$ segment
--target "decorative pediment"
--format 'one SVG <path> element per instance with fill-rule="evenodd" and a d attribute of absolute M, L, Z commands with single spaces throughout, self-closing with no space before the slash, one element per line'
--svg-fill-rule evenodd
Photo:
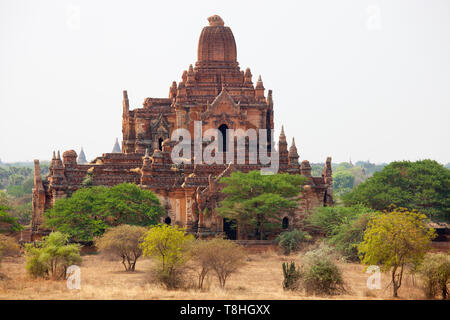
<path fill-rule="evenodd" d="M 207 107 L 206 111 L 201 114 L 202 121 L 213 118 L 237 118 L 241 120 L 245 118 L 245 114 L 241 111 L 240 102 L 236 103 L 224 87 L 221 92 L 214 100 L 211 104 L 207 103 Z"/>
<path fill-rule="evenodd" d="M 169 133 L 169 129 L 170 125 L 162 114 L 160 114 L 158 118 L 150 123 L 151 129 L 152 132 L 165 133 Z"/>

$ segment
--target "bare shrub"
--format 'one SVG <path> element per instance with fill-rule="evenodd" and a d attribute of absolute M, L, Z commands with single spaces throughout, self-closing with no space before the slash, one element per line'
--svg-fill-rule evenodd
<path fill-rule="evenodd" d="M 135 268 L 138 258 L 142 256 L 142 250 L 139 246 L 142 238 L 147 230 L 145 227 L 126 225 L 121 225 L 107 230 L 101 238 L 95 239 L 95 244 L 100 251 L 112 255 L 122 258 L 122 263 L 126 271 L 135 271 Z"/>
<path fill-rule="evenodd" d="M 200 240 L 196 241 L 191 250 L 192 260 L 197 266 L 198 282 L 198 288 L 203 288 L 203 284 L 206 276 L 211 271 L 215 273 L 218 279 L 220 287 L 224 289 L 227 280 L 231 274 L 235 273 L 239 268 L 245 264 L 246 256 L 243 248 L 232 241 L 219 238 L 216 238 L 211 240 Z"/>
<path fill-rule="evenodd" d="M 419 273 L 424 282 L 424 286 L 423 289 L 427 298 L 431 299 L 436 297 L 436 296 L 440 295 L 443 300 L 447 299 L 449 288 L 448 290 L 448 285 L 450 281 L 450 254 L 446 253 L 428 253 L 419 267 L 418 270 Z"/>

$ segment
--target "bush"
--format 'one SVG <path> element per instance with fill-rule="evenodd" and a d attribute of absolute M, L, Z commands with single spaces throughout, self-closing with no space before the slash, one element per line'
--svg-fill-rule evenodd
<path fill-rule="evenodd" d="M 307 293 L 322 294 L 327 294 L 331 295 L 338 294 L 345 292 L 344 284 L 341 271 L 335 264 L 332 259 L 332 249 L 326 246 L 323 246 L 315 250 L 311 251 L 305 254 L 305 264 L 302 269 L 300 279 L 302 285 Z"/>
<path fill-rule="evenodd" d="M 0 234 L 0 265 L 3 257 L 12 256 L 18 255 L 20 252 L 20 248 L 16 241 L 13 238 Z"/>
<path fill-rule="evenodd" d="M 286 290 L 294 290 L 298 289 L 300 277 L 301 276 L 300 272 L 296 267 L 295 262 L 292 261 L 288 266 L 288 263 L 282 263 L 283 274 L 284 278 L 283 283 L 283 289 Z"/>
<path fill-rule="evenodd" d="M 291 252 L 299 250 L 302 243 L 311 239 L 311 236 L 306 232 L 301 230 L 295 229 L 295 230 L 283 232 L 275 239 L 276 243 L 283 249 L 285 255 L 289 255 Z"/>
<path fill-rule="evenodd" d="M 369 213 L 365 213 L 355 219 L 341 225 L 335 235 L 329 238 L 328 244 L 334 245 L 337 250 L 346 260 L 351 261 L 359 261 L 358 249 L 358 245 L 363 241 L 364 232 L 373 214 Z"/>
<path fill-rule="evenodd" d="M 347 207 L 336 206 L 332 207 L 319 207 L 308 217 L 307 221 L 311 226 L 316 228 L 323 233 L 328 237 L 331 237 L 337 234 L 341 225 L 348 223 L 353 220 L 357 218 L 363 214 L 372 212 L 374 210 L 360 205 L 353 205 L 355 206 Z"/>
<path fill-rule="evenodd" d="M 140 245 L 144 256 L 149 256 L 154 258 L 158 263 L 157 269 L 155 271 L 159 281 L 164 284 L 167 288 L 171 289 L 176 288 L 181 286 L 183 278 L 182 268 L 184 267 L 189 258 L 188 251 L 190 245 L 195 238 L 191 235 L 187 235 L 184 228 L 180 228 L 177 226 L 172 226 L 165 224 L 160 224 L 149 229 L 145 234 L 142 242 Z"/>
<path fill-rule="evenodd" d="M 440 294 L 443 300 L 447 299 L 448 293 L 448 286 L 450 279 L 450 253 L 427 253 L 422 263 L 419 267 L 418 270 L 424 282 L 424 290 L 427 298 L 434 298 Z"/>
<path fill-rule="evenodd" d="M 59 232 L 52 232 L 49 236 L 43 237 L 42 241 L 35 243 L 30 243 L 25 245 L 26 255 L 26 268 L 29 274 L 35 277 L 48 277 L 57 280 L 66 278 L 66 274 L 67 268 L 71 265 L 76 264 L 81 262 L 80 249 L 80 245 L 76 244 L 68 244 L 68 236 Z"/>
<path fill-rule="evenodd" d="M 122 225 L 107 230 L 103 236 L 95 239 L 95 244 L 100 251 L 108 253 L 121 258 L 126 271 L 135 271 L 135 266 L 138 259 L 142 254 L 142 250 L 139 246 L 145 233 L 148 230 L 144 227 L 128 225 Z"/>
<path fill-rule="evenodd" d="M 199 277 L 198 282 L 198 287 L 202 288 L 204 279 L 210 270 L 216 273 L 221 288 L 225 288 L 226 281 L 232 273 L 236 272 L 244 263 L 246 255 L 242 247 L 229 240 L 217 238 L 210 240 L 197 240 L 191 251 L 193 261 L 198 264 L 198 273 Z"/>

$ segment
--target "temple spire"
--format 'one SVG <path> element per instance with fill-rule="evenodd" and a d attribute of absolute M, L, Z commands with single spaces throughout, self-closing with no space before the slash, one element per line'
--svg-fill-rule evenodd
<path fill-rule="evenodd" d="M 83 164 L 87 163 L 86 157 L 82 146 L 77 160 L 78 165 L 79 164 Z"/>
<path fill-rule="evenodd" d="M 113 148 L 112 153 L 121 153 L 121 149 L 118 142 L 118 138 L 117 137 Z"/>
<path fill-rule="evenodd" d="M 126 114 L 129 112 L 129 101 L 128 97 L 127 90 L 123 90 L 123 113 Z"/>

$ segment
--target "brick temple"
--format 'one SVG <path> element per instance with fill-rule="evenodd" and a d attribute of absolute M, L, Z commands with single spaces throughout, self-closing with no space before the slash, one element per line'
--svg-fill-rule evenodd
<path fill-rule="evenodd" d="M 115 145 L 113 152 L 104 154 L 87 163 L 77 160 L 78 154 L 73 150 L 65 151 L 61 156 L 59 152 L 53 154 L 47 178 L 41 179 L 39 161 L 35 159 L 35 182 L 33 193 L 32 237 L 37 237 L 45 232 L 41 227 L 44 211 L 52 206 L 57 199 L 67 197 L 80 188 L 89 170 L 94 185 L 112 186 L 124 182 L 133 183 L 152 191 L 158 196 L 166 212 L 161 222 L 180 225 L 201 237 L 207 237 L 223 232 L 230 238 L 247 239 L 253 236 L 240 233 L 239 226 L 235 229 L 216 212 L 217 203 L 223 198 L 218 180 L 236 170 L 246 172 L 260 169 L 262 164 L 248 162 L 248 153 L 243 164 L 234 163 L 222 164 L 190 163 L 174 164 L 170 153 L 178 141 L 171 141 L 171 135 L 175 129 L 185 128 L 194 136 L 194 122 L 201 121 L 202 132 L 212 128 L 222 132 L 226 129 L 267 129 L 267 152 L 279 152 L 279 172 L 302 175 L 308 178 L 297 209 L 286 213 L 280 226 L 280 230 L 301 225 L 304 218 L 314 207 L 333 204 L 331 158 L 327 157 L 322 176 L 311 176 L 311 168 L 307 159 L 301 162 L 293 139 L 289 149 L 283 127 L 278 140 L 278 147 L 272 142 L 274 107 L 271 89 L 266 93 L 260 76 L 254 85 L 251 69 L 241 70 L 239 66 L 234 35 L 218 15 L 208 17 L 209 25 L 203 28 L 198 43 L 198 61 L 182 73 L 181 82 L 172 82 L 167 98 L 146 98 L 141 108 L 130 109 L 127 91 L 123 91 L 122 140 L 121 148 Z M 225 152 L 230 147 L 231 142 L 223 146 Z"/>

